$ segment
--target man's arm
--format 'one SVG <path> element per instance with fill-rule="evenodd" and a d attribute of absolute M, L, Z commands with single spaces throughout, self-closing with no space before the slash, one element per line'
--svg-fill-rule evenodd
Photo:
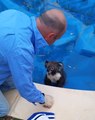
<path fill-rule="evenodd" d="M 33 56 L 30 50 L 23 49 L 19 48 L 16 48 L 18 49 L 14 50 L 9 53 L 7 59 L 8 57 L 8 62 L 9 66 L 13 79 L 15 85 L 21 96 L 25 98 L 26 99 L 31 102 L 35 102 L 44 103 L 45 101 L 43 94 L 42 95 L 41 91 L 38 90 L 33 83 L 32 79 L 33 63 Z"/>

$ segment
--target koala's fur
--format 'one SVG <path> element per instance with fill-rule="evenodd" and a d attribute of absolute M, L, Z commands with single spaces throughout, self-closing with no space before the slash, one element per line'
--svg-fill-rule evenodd
<path fill-rule="evenodd" d="M 65 82 L 66 76 L 63 68 L 63 64 L 60 62 L 56 62 L 52 61 L 50 62 L 46 61 L 45 64 L 46 70 L 47 68 L 47 73 L 45 77 L 44 83 L 47 85 L 52 85 L 58 87 L 63 87 L 63 86 Z"/>

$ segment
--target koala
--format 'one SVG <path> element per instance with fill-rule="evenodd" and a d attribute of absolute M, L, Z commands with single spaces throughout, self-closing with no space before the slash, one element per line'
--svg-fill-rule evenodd
<path fill-rule="evenodd" d="M 45 64 L 46 70 L 47 68 L 47 73 L 44 80 L 45 85 L 52 85 L 58 87 L 63 87 L 63 86 L 65 83 L 66 76 L 63 68 L 63 64 L 61 62 L 57 62 L 51 61 L 52 62 L 46 61 Z"/>

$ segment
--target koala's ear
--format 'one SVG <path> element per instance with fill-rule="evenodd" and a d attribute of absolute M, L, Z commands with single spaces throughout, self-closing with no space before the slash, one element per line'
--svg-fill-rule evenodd
<path fill-rule="evenodd" d="M 63 63 L 61 62 L 59 62 L 59 65 L 63 67 Z"/>
<path fill-rule="evenodd" d="M 63 68 L 64 67 L 62 62 L 59 62 L 59 70 L 60 72 Z"/>
<path fill-rule="evenodd" d="M 47 67 L 48 61 L 45 62 L 45 67 Z"/>

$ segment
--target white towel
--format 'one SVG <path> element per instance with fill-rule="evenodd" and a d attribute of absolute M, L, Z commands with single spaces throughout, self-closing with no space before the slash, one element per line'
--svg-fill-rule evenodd
<path fill-rule="evenodd" d="M 36 113 L 35 113 L 26 120 L 55 120 L 55 114 L 50 112 L 38 112 Z"/>

